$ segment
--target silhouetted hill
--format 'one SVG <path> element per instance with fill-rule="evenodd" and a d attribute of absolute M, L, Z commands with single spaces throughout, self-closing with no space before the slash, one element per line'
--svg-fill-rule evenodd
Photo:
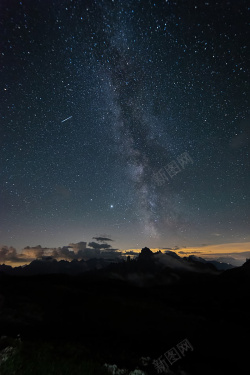
<path fill-rule="evenodd" d="M 91 270 L 95 270 L 103 268 L 110 264 L 110 261 L 103 259 L 96 259 L 94 258 L 86 261 L 82 260 L 72 260 L 71 262 L 63 260 L 59 261 L 49 258 L 41 260 L 36 260 L 32 261 L 29 265 L 21 266 L 12 268 L 12 266 L 0 265 L 0 273 L 12 275 L 28 275 L 51 274 L 60 274 L 75 275 L 83 273 Z"/>
<path fill-rule="evenodd" d="M 221 275 L 222 279 L 224 279 L 230 281 L 238 281 L 250 283 L 250 259 L 248 259 L 242 266 L 227 270 Z"/>

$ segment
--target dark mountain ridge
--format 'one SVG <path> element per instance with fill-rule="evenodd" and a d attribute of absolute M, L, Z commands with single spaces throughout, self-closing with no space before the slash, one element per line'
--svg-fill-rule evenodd
<path fill-rule="evenodd" d="M 50 257 L 45 257 L 41 259 L 34 260 L 29 264 L 24 266 L 14 267 L 4 264 L 0 265 L 0 274 L 2 273 L 12 275 L 25 275 L 48 274 L 60 274 L 77 275 L 85 272 L 107 268 L 107 271 L 126 273 L 133 272 L 160 272 L 164 269 L 172 269 L 185 270 L 192 272 L 215 272 L 233 268 L 234 266 L 214 261 L 207 261 L 202 258 L 199 258 L 192 255 L 191 256 L 182 258 L 172 251 L 165 252 L 165 254 L 161 253 L 161 251 L 154 253 L 148 248 L 144 248 L 134 260 L 127 256 L 127 260 L 109 260 L 102 258 L 93 258 L 86 261 L 84 260 L 72 260 L 71 262 L 63 260 L 58 261 Z"/>
<path fill-rule="evenodd" d="M 181 258 L 173 252 L 164 253 L 153 253 L 147 248 L 143 248 L 137 259 L 127 259 L 127 261 L 105 265 L 99 260 L 92 261 L 91 265 L 103 268 L 82 271 L 85 261 L 64 262 L 48 259 L 36 262 L 24 268 L 37 274 L 12 274 L 8 266 L 1 266 L 0 283 L 0 334 L 16 336 L 20 333 L 23 340 L 30 340 L 79 342 L 87 348 L 90 353 L 97 353 L 103 362 L 115 363 L 122 368 L 126 367 L 128 361 L 137 361 L 142 356 L 148 356 L 155 359 L 187 337 L 194 349 L 188 356 L 170 367 L 174 375 L 183 372 L 190 375 L 226 374 L 237 373 L 245 374 L 249 349 L 246 344 L 250 331 L 248 322 L 250 314 L 247 297 L 250 292 L 250 265 L 249 260 L 241 267 L 219 272 L 214 265 L 191 258 Z M 77 273 L 58 273 L 60 268 L 68 271 L 68 267 L 76 267 Z M 40 273 L 43 266 L 51 271 L 46 274 Z"/>

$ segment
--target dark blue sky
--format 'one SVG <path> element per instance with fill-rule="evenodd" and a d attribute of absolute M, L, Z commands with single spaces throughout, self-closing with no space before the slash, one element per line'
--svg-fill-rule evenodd
<path fill-rule="evenodd" d="M 1 116 L 0 243 L 20 248 L 26 245 L 61 246 L 71 242 L 90 241 L 93 236 L 103 235 L 114 239 L 116 248 L 183 246 L 250 241 L 249 228 L 249 178 L 249 125 L 248 56 L 247 1 L 122 1 L 36 0 L 13 1 L 2 0 L 1 4 Z"/>

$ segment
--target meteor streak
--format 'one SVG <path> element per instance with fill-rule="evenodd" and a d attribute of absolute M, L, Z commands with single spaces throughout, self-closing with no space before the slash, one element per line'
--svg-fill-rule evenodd
<path fill-rule="evenodd" d="M 71 118 L 73 117 L 71 116 L 61 121 L 61 123 L 62 123 L 70 119 Z"/>

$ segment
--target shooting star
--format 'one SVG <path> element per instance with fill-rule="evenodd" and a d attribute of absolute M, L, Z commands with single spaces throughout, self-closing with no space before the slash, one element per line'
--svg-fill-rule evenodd
<path fill-rule="evenodd" d="M 72 118 L 72 116 L 69 117 L 61 121 L 61 123 L 62 123 Z"/>

